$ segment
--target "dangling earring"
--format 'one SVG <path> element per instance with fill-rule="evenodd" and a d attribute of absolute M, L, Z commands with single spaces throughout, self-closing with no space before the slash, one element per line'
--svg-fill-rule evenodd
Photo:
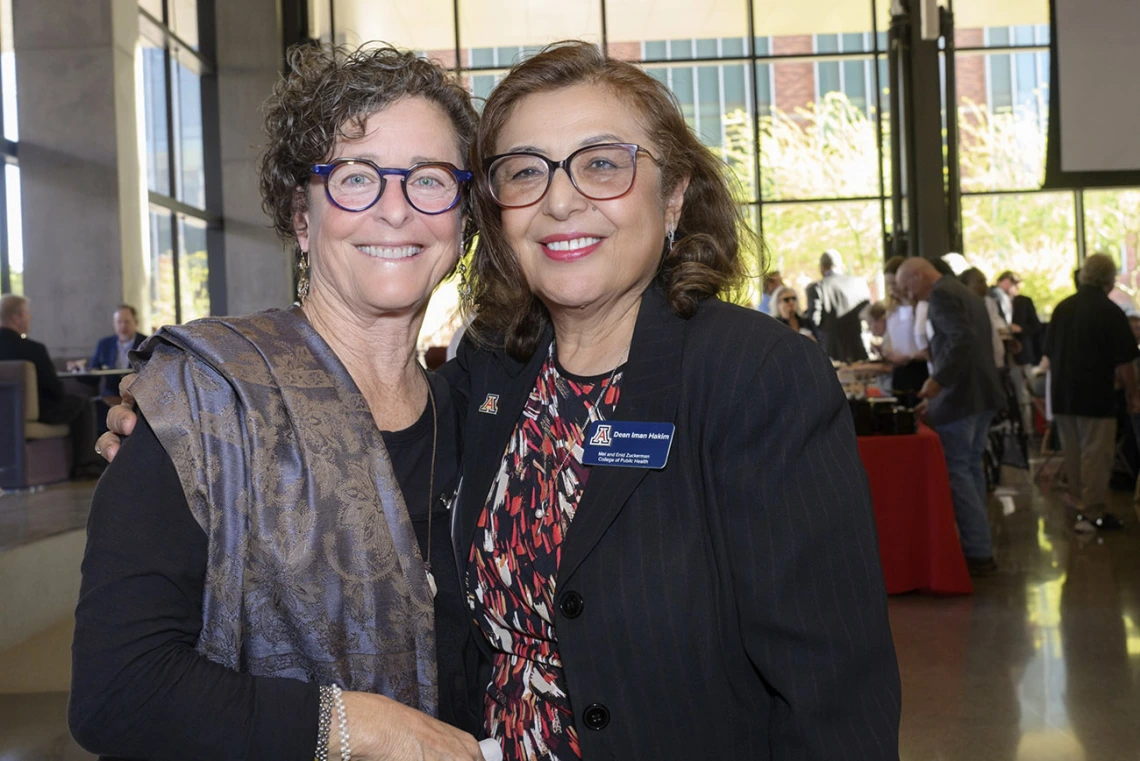
<path fill-rule="evenodd" d="M 671 253 L 674 247 L 675 237 L 675 227 L 670 227 L 667 234 L 668 246 L 668 252 Z"/>
<path fill-rule="evenodd" d="M 471 292 L 470 285 L 467 278 L 468 271 L 465 263 L 460 261 L 457 268 L 460 276 L 458 291 L 460 298 L 465 302 L 470 301 Z"/>
<path fill-rule="evenodd" d="M 302 303 L 309 294 L 310 287 L 308 251 L 301 250 L 299 253 L 297 283 L 297 293 L 298 301 Z"/>

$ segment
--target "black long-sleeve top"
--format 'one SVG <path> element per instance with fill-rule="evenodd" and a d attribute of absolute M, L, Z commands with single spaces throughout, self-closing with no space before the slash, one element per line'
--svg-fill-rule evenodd
<path fill-rule="evenodd" d="M 238 673 L 206 659 L 194 649 L 202 626 L 202 603 L 208 551 L 207 537 L 191 514 L 173 463 L 143 417 L 97 486 L 90 515 L 80 598 L 77 610 L 69 725 L 78 742 L 90 751 L 106 756 L 157 761 L 311 761 L 317 743 L 318 684 Z M 478 732 L 478 686 L 472 683 L 478 658 L 451 551 L 446 500 L 454 492 L 458 464 L 458 420 L 446 382 L 433 376 L 439 424 L 432 517 L 431 559 L 438 590 L 435 607 L 441 719 L 473 733 Z M 427 556 L 429 480 L 432 451 L 432 413 L 429 405 L 419 420 L 406 430 L 382 434 L 422 550 Z"/>
<path fill-rule="evenodd" d="M 51 405 L 63 399 L 65 392 L 64 384 L 59 378 L 46 346 L 33 340 L 25 338 L 11 328 L 0 328 L 0 360 L 23 360 L 32 362 L 36 369 L 38 395 L 41 405 Z"/>

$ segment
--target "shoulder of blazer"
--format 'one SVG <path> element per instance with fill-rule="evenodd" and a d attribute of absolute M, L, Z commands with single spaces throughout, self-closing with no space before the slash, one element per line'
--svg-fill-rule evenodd
<path fill-rule="evenodd" d="M 704 362 L 710 358 L 731 357 L 738 367 L 758 369 L 781 340 L 796 334 L 785 323 L 768 315 L 711 297 L 702 302 L 688 324 L 688 339 L 686 343 L 686 365 L 691 361 Z"/>

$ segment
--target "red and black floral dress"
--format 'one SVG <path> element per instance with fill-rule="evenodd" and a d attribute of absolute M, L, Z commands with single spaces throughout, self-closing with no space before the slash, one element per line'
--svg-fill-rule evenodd
<path fill-rule="evenodd" d="M 477 525 L 466 582 L 469 605 L 494 651 L 492 681 L 485 699 L 485 721 L 489 734 L 501 744 L 506 761 L 571 761 L 582 758 L 565 683 L 554 623 L 556 580 L 563 540 L 573 519 L 589 473 L 581 463 L 581 444 L 590 422 L 611 416 L 619 398 L 620 369 L 592 379 L 573 376 L 556 367 L 553 344 L 511 439 Z"/>

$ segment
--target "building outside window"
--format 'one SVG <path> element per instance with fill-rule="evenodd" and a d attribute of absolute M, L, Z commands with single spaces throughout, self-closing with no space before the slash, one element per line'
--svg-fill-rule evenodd
<path fill-rule="evenodd" d="M 411 14 L 364 0 L 329 0 L 330 39 L 353 44 L 378 38 L 421 51 L 455 68 L 478 99 L 486 97 L 513 62 L 554 39 L 579 38 L 603 44 L 614 57 L 644 63 L 648 72 L 673 90 L 696 133 L 728 162 L 740 181 L 739 199 L 762 233 L 774 268 L 800 288 L 818 277 L 818 254 L 829 247 L 842 251 L 852 272 L 866 278 L 879 295 L 891 189 L 888 58 L 889 0 L 724 0 L 711 6 L 634 0 L 529 0 L 526 12 L 506 22 L 491 0 L 429 0 L 433 13 Z M 1119 259 L 1123 288 L 1140 289 L 1140 189 L 1042 192 L 1049 77 L 1047 0 L 994 3 L 987 0 L 954 0 L 956 60 L 965 255 L 992 279 L 1005 268 L 1019 271 L 1046 318 L 1055 303 L 1072 291 L 1071 273 L 1085 254 L 1102 249 Z"/>

